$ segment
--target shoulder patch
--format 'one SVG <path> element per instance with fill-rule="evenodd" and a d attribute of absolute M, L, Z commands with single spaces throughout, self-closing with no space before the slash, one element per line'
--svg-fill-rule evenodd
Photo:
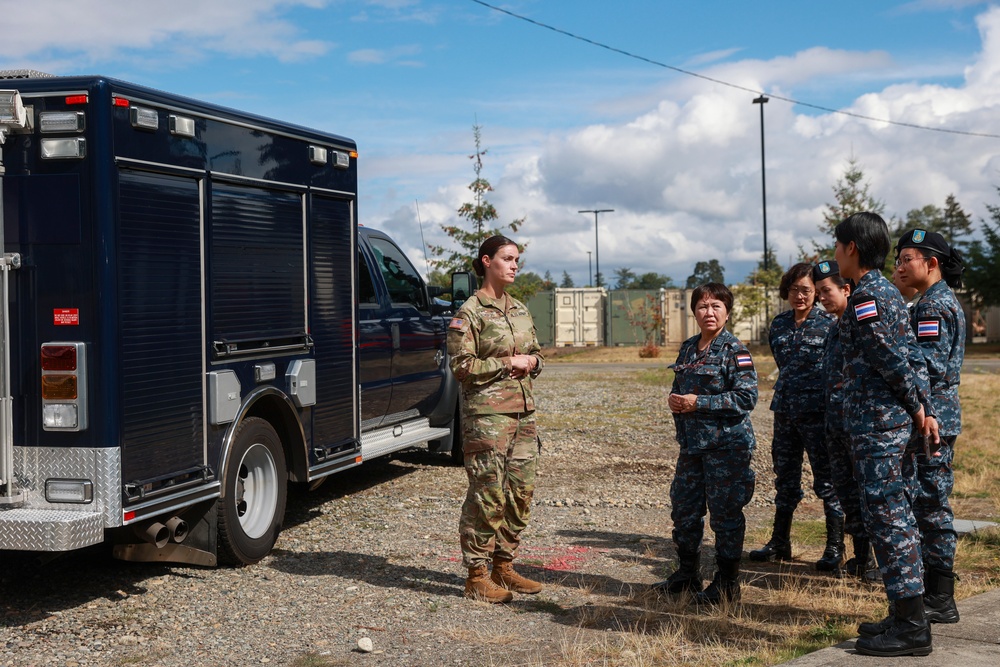
<path fill-rule="evenodd" d="M 928 319 L 920 319 L 917 321 L 916 334 L 919 341 L 939 341 L 941 333 L 940 330 L 941 318 L 930 318 Z"/>
<path fill-rule="evenodd" d="M 875 322 L 880 320 L 880 317 L 875 300 L 869 300 L 855 305 L 854 308 L 855 317 L 858 322 L 869 321 Z"/>
<path fill-rule="evenodd" d="M 738 368 L 753 368 L 753 363 L 752 358 L 749 352 L 741 352 L 736 354 L 736 364 Z"/>
<path fill-rule="evenodd" d="M 466 328 L 466 320 L 456 317 L 452 318 L 449 324 L 449 329 L 457 330 L 462 331 Z"/>

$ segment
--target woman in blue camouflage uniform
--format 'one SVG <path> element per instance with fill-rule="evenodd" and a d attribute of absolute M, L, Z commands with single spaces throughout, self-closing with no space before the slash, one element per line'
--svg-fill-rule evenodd
<path fill-rule="evenodd" d="M 733 305 L 733 294 L 721 283 L 709 283 L 692 290 L 691 306 L 702 333 L 685 341 L 672 368 L 675 374 L 668 402 L 675 424 L 680 450 L 670 491 L 673 537 L 680 565 L 668 579 L 653 586 L 654 591 L 671 594 L 695 593 L 695 603 L 711 605 L 740 598 L 739 567 L 745 532 L 744 508 L 753 495 L 755 476 L 750 464 L 755 441 L 750 415 L 757 402 L 757 376 L 749 350 L 725 327 Z M 699 565 L 706 507 L 715 537 L 717 571 L 709 587 L 703 591 Z"/>
<path fill-rule="evenodd" d="M 920 534 L 925 586 L 924 602 L 926 617 L 932 623 L 955 623 L 960 620 L 954 597 L 954 562 L 957 540 L 949 498 L 954 482 L 952 465 L 955 441 L 961 430 L 961 410 L 958 391 L 966 337 L 966 323 L 963 311 L 951 288 L 961 288 L 963 267 L 961 254 L 949 246 L 941 234 L 918 229 L 906 233 L 896 244 L 896 271 L 900 283 L 922 294 L 910 313 L 911 326 L 925 360 L 930 382 L 931 399 L 940 425 L 940 443 L 935 451 L 925 451 L 921 441 L 917 447 L 911 440 L 911 448 L 915 450 L 915 469 L 910 471 L 915 483 L 913 510 Z"/>
<path fill-rule="evenodd" d="M 749 556 L 752 561 L 792 560 L 790 534 L 793 513 L 804 495 L 801 485 L 803 458 L 808 455 L 813 474 L 813 489 L 824 505 L 827 537 L 825 550 L 814 566 L 821 571 L 838 571 L 844 552 L 844 514 L 832 482 L 829 459 L 825 443 L 824 399 L 825 385 L 821 372 L 821 361 L 828 333 L 835 319 L 816 304 L 811 264 L 799 263 L 792 266 L 781 279 L 779 294 L 792 308 L 780 313 L 772 320 L 769 331 L 769 344 L 779 371 L 770 408 L 774 413 L 774 436 L 770 447 L 775 480 L 775 515 L 771 539 L 761 548 L 750 552 Z"/>
<path fill-rule="evenodd" d="M 846 311 L 839 323 L 839 334 L 844 356 L 844 416 L 850 436 L 861 501 L 862 513 L 891 607 L 890 618 L 885 620 L 881 633 L 860 637 L 855 646 L 858 653 L 883 656 L 926 655 L 932 651 L 930 627 L 924 616 L 923 571 L 918 532 L 903 467 L 907 444 L 915 430 L 937 442 L 938 430 L 930 408 L 930 395 L 922 390 L 908 350 L 912 334 L 902 297 L 880 271 L 892 246 L 887 225 L 878 214 L 863 211 L 847 218 L 835 227 L 835 256 L 842 276 L 855 284 Z"/>
<path fill-rule="evenodd" d="M 841 571 L 863 578 L 878 577 L 869 539 L 862 520 L 858 486 L 855 478 L 851 444 L 844 420 L 843 365 L 843 353 L 840 343 L 838 324 L 830 328 L 825 345 L 821 367 L 821 374 L 825 381 L 825 405 L 826 445 L 830 463 L 831 478 L 844 514 L 844 532 L 852 536 L 854 556 L 843 564 Z M 816 286 L 817 296 L 824 309 L 839 321 L 846 310 L 851 289 L 841 275 L 836 261 L 822 261 L 813 268 L 813 280 Z"/>
<path fill-rule="evenodd" d="M 462 306 L 449 325 L 448 342 L 451 369 L 461 385 L 463 401 L 462 419 L 464 462 L 470 484 L 462 509 L 459 528 L 463 563 L 468 569 L 464 596 L 493 603 L 511 601 L 513 592 L 531 594 L 542 591 L 542 585 L 515 572 L 512 566 L 520 544 L 520 534 L 529 521 L 539 452 L 531 381 L 541 373 L 543 362 L 532 319 L 526 307 L 504 291 L 517 274 L 519 253 L 516 243 L 500 235 L 491 237 L 482 244 L 473 265 L 483 284 Z"/>

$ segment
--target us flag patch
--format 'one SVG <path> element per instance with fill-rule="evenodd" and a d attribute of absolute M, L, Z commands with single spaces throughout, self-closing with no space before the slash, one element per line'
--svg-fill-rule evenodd
<path fill-rule="evenodd" d="M 931 341 L 940 339 L 940 319 L 931 319 L 929 320 L 918 320 L 917 325 L 917 332 L 916 332 L 918 340 L 924 340 Z"/>
<path fill-rule="evenodd" d="M 752 356 L 748 353 L 738 353 L 736 356 L 736 363 L 738 368 L 753 368 Z"/>
<path fill-rule="evenodd" d="M 458 318 L 452 318 L 449 325 L 450 329 L 462 330 L 465 325 L 465 320 Z"/>
<path fill-rule="evenodd" d="M 871 300 L 855 305 L 854 308 L 856 319 L 859 322 L 870 320 L 877 321 L 880 319 L 875 300 Z"/>

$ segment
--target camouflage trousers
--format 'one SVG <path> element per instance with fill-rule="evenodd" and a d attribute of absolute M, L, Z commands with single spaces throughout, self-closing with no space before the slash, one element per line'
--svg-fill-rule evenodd
<path fill-rule="evenodd" d="M 813 490 L 823 502 L 826 515 L 843 516 L 843 511 L 831 477 L 830 463 L 825 441 L 825 417 L 823 413 L 796 413 L 774 412 L 774 433 L 771 449 L 772 464 L 775 475 L 775 506 L 777 511 L 792 513 L 804 496 L 801 484 L 804 454 L 808 456 L 813 475 Z"/>
<path fill-rule="evenodd" d="M 745 534 L 745 517 L 742 509 L 751 501 L 755 484 L 755 474 L 750 466 L 752 451 L 748 449 L 737 450 L 720 449 L 689 453 L 682 450 L 678 457 L 675 474 L 670 487 L 671 517 L 673 524 L 672 538 L 679 553 L 700 551 L 704 530 L 704 518 L 707 510 L 710 514 L 710 525 L 715 535 L 716 557 L 738 561 L 741 557 Z"/>
<path fill-rule="evenodd" d="M 915 457 L 904 459 L 904 473 L 910 479 L 914 514 L 920 535 L 921 548 L 925 565 L 941 569 L 953 570 L 958 538 L 953 524 L 954 516 L 949 500 L 954 484 L 954 475 L 952 466 L 956 436 L 942 436 L 937 456 L 926 457 L 921 446 L 915 453 Z M 915 446 L 911 440 L 911 451 Z"/>
<path fill-rule="evenodd" d="M 461 511 L 459 534 L 464 566 L 469 568 L 487 564 L 494 556 L 511 561 L 516 557 L 521 533 L 529 521 L 539 453 L 537 430 L 534 412 L 520 414 L 464 415 L 463 422 L 464 463 L 469 482 L 468 492 Z"/>
<path fill-rule="evenodd" d="M 849 435 L 843 432 L 833 433 L 828 431 L 826 443 L 829 457 L 832 483 L 837 494 L 845 519 L 844 527 L 845 533 L 856 538 L 867 536 L 861 512 L 861 507 L 859 486 L 855 476 L 851 442 Z"/>
<path fill-rule="evenodd" d="M 855 462 L 855 473 L 860 489 L 862 514 L 885 587 L 887 597 L 891 601 L 924 594 L 922 559 L 919 535 L 911 504 L 912 485 L 904 472 L 904 457 L 912 456 L 904 452 L 913 427 L 909 426 L 851 436 Z"/>

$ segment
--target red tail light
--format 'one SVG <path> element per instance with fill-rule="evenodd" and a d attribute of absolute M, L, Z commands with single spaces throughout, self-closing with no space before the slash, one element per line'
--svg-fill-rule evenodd
<path fill-rule="evenodd" d="M 77 368 L 77 349 L 75 345 L 44 345 L 41 349 L 41 367 L 43 371 L 75 371 Z"/>

